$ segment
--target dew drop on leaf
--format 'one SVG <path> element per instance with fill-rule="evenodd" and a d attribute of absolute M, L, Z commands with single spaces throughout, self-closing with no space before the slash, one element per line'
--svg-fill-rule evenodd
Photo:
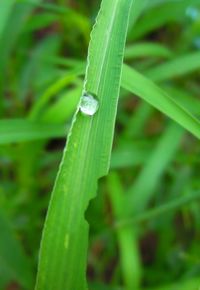
<path fill-rule="evenodd" d="M 79 107 L 81 112 L 85 115 L 92 116 L 97 112 L 99 105 L 98 100 L 90 93 L 84 93 L 81 99 L 80 103 L 80 107 Z"/>

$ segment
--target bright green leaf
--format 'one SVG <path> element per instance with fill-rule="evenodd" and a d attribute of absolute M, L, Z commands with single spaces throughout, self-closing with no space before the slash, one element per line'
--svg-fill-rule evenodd
<path fill-rule="evenodd" d="M 132 1 L 120 0 L 103 0 L 91 38 L 89 50 L 89 56 L 85 82 L 84 91 L 91 93 L 96 97 L 99 103 L 99 109 L 94 116 L 85 116 L 79 111 L 76 112 L 66 148 L 53 192 L 44 229 L 41 247 L 37 280 L 36 287 L 37 290 L 65 290 L 63 289 L 83 290 L 87 289 L 85 273 L 86 273 L 88 226 L 84 219 L 84 214 L 89 202 L 95 195 L 98 179 L 107 174 L 109 166 L 119 91 L 123 56 L 128 24 L 128 20 Z"/>

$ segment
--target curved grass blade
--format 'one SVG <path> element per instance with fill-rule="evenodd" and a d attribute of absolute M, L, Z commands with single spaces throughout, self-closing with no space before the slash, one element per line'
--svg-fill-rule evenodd
<path fill-rule="evenodd" d="M 191 133 L 198 138 L 200 138 L 200 121 L 197 119 L 190 113 L 173 100 L 169 95 L 150 80 L 126 65 L 124 65 L 123 68 L 122 81 L 121 86 L 124 88 L 140 97 L 156 108 L 175 121 Z"/>
<path fill-rule="evenodd" d="M 130 9 L 133 1 L 119 0 L 103 0 L 91 38 L 89 50 L 89 56 L 84 91 L 92 93 L 97 96 L 99 103 L 99 109 L 94 116 L 84 116 L 78 109 L 75 115 L 72 127 L 61 165 L 54 188 L 47 216 L 42 239 L 37 280 L 36 285 L 36 290 L 83 290 L 87 289 L 85 273 L 86 269 L 88 234 L 88 226 L 84 219 L 84 214 L 89 202 L 95 195 L 98 179 L 107 174 L 110 161 L 110 157 L 119 92 L 122 63 Z"/>
<path fill-rule="evenodd" d="M 64 94 L 60 96 L 56 103 L 48 107 L 44 112 L 42 116 L 42 121 L 49 123 L 57 124 L 62 123 L 68 120 L 73 114 L 77 106 L 80 97 L 81 91 L 80 87 L 76 87 L 76 88 L 69 90 Z"/>
<path fill-rule="evenodd" d="M 29 117 L 32 121 L 33 120 L 41 116 L 42 112 L 42 111 L 48 103 L 52 98 L 63 90 L 67 85 L 72 84 L 74 83 L 77 77 L 77 75 L 73 72 L 68 74 L 66 75 L 68 76 L 63 77 L 56 81 L 50 86 L 46 89 L 46 90 L 35 103 L 30 112 Z"/>

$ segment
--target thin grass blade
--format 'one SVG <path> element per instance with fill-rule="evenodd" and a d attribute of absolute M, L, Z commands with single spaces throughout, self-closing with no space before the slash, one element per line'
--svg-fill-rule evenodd
<path fill-rule="evenodd" d="M 200 52 L 194 52 L 187 55 L 185 55 L 165 63 L 159 65 L 155 67 L 148 70 L 145 74 L 146 75 L 150 78 L 156 81 L 162 81 L 175 78 L 176 77 L 180 77 L 193 72 L 196 70 L 199 70 L 200 66 Z"/>

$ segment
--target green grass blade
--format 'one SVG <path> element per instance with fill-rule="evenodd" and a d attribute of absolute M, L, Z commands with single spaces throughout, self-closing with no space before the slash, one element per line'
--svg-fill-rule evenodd
<path fill-rule="evenodd" d="M 14 4 L 15 2 L 15 0 L 1 0 L 0 5 L 0 38 L 5 26 L 11 12 Z"/>
<path fill-rule="evenodd" d="M 88 64 L 84 89 L 86 92 L 91 92 L 97 96 L 99 103 L 99 109 L 94 116 L 83 116 L 80 111 L 76 112 L 66 148 L 53 192 L 44 229 L 40 252 L 39 267 L 36 286 L 36 290 L 83 290 L 87 289 L 85 273 L 86 269 L 87 252 L 88 226 L 84 219 L 84 214 L 90 200 L 95 195 L 97 184 L 97 180 L 108 172 L 113 136 L 119 91 L 122 62 L 127 31 L 129 14 L 132 1 L 120 0 L 103 0 L 96 24 L 91 35 Z"/>
<path fill-rule="evenodd" d="M 30 113 L 29 118 L 34 120 L 36 117 L 40 117 L 45 106 L 50 102 L 52 98 L 63 90 L 66 86 L 74 83 L 77 77 L 77 74 L 73 72 L 69 73 L 68 72 L 67 76 L 62 77 L 55 81 L 52 85 L 48 87 L 45 91 L 35 103 L 32 108 Z"/>
<path fill-rule="evenodd" d="M 174 86 L 167 86 L 163 89 L 165 89 L 171 97 L 172 95 L 174 99 L 182 106 L 186 108 L 196 116 L 200 116 L 200 112 L 199 99 L 190 94 L 192 93 L 188 91 L 183 88 L 178 87 Z"/>
<path fill-rule="evenodd" d="M 140 57 L 161 57 L 168 58 L 172 57 L 173 53 L 166 47 L 162 45 L 157 43 L 146 42 L 142 43 L 142 42 L 140 43 L 136 43 L 132 45 L 127 46 L 125 52 L 125 59 L 130 59 Z"/>
<path fill-rule="evenodd" d="M 143 213 L 139 214 L 132 218 L 124 219 L 125 220 L 120 219 L 119 222 L 116 222 L 116 227 L 120 227 L 129 226 L 129 225 L 142 222 L 157 218 L 161 215 L 167 214 L 168 212 L 175 211 L 180 208 L 184 206 L 188 206 L 189 204 L 193 202 L 197 202 L 200 198 L 200 192 L 195 192 L 197 193 L 192 193 L 184 195 L 180 197 L 178 197 L 164 204 L 146 211 Z"/>
<path fill-rule="evenodd" d="M 122 87 L 135 94 L 140 97 L 159 110 L 175 121 L 191 133 L 198 138 L 200 138 L 200 122 L 186 110 L 173 100 L 166 92 L 161 89 L 150 80 L 146 78 L 142 75 L 124 64 L 123 68 L 122 81 Z"/>
<path fill-rule="evenodd" d="M 81 88 L 77 87 L 68 91 L 60 97 L 56 103 L 48 107 L 44 112 L 41 119 L 46 122 L 48 123 L 52 123 L 56 124 L 57 123 L 61 123 L 67 121 L 73 114 L 78 104 L 81 92 Z"/>
<path fill-rule="evenodd" d="M 184 104 L 180 98 L 179 98 L 176 103 L 175 96 L 172 98 L 168 93 L 163 90 L 150 80 L 143 75 L 131 68 L 124 64 L 123 66 L 123 70 L 121 86 L 131 92 L 137 95 L 157 109 L 159 110 L 178 123 L 187 130 L 194 135 L 199 138 L 200 134 L 200 123 L 190 112 L 186 110 Z M 199 68 L 200 64 L 199 62 L 200 56 L 199 51 L 186 56 L 178 58 L 177 60 L 173 60 L 164 64 L 160 65 L 152 70 L 152 74 L 150 73 L 150 69 L 147 73 L 153 81 L 161 81 L 172 78 L 176 76 L 186 74 L 195 70 Z M 196 99 L 196 111 L 199 106 Z M 187 107 L 190 110 L 191 105 Z"/>
<path fill-rule="evenodd" d="M 155 192 L 156 186 L 164 170 L 169 163 L 173 158 L 177 150 L 183 136 L 184 130 L 176 124 L 172 123 L 167 128 L 163 135 L 160 139 L 155 149 L 151 154 L 147 162 L 142 171 L 134 183 L 131 187 L 128 192 L 129 196 L 129 201 L 130 207 L 132 212 L 137 213 L 145 209 L 153 193 Z"/>
<path fill-rule="evenodd" d="M 116 230 L 118 245 L 120 253 L 120 257 L 123 277 L 124 282 L 126 290 L 133 289 L 138 289 L 140 284 L 141 274 L 141 267 L 139 254 L 138 247 L 135 237 L 135 233 L 132 227 L 120 228 L 118 227 Z M 119 177 L 116 173 L 113 172 L 108 175 L 108 181 L 109 197 L 110 197 L 113 214 L 115 219 L 120 220 L 125 220 L 127 212 L 124 211 L 125 206 L 126 207 L 124 191 Z"/>
<path fill-rule="evenodd" d="M 66 126 L 62 125 L 58 125 L 52 124 L 52 125 L 39 122 L 31 122 L 27 120 L 19 119 L 6 119 L 4 120 L 0 120 L 0 145 L 3 144 L 8 144 L 12 143 L 29 141 L 46 139 L 66 136 L 67 129 Z"/>
<path fill-rule="evenodd" d="M 29 262 L 25 255 L 20 243 L 15 236 L 12 229 L 7 217 L 0 211 L 0 236 L 1 234 L 0 243 L 0 280 L 7 280 L 7 282 L 14 281 L 19 283 L 19 284 L 27 289 L 31 289 L 33 282 L 32 270 Z M 6 275 L 6 279 L 2 275 Z"/>
<path fill-rule="evenodd" d="M 148 70 L 145 74 L 146 75 L 150 78 L 156 81 L 157 80 L 162 81 L 167 79 L 171 79 L 175 77 L 179 77 L 192 72 L 196 70 L 199 70 L 200 66 L 200 52 L 196 52 L 186 55 L 185 55 L 170 61 L 157 66 Z"/>

